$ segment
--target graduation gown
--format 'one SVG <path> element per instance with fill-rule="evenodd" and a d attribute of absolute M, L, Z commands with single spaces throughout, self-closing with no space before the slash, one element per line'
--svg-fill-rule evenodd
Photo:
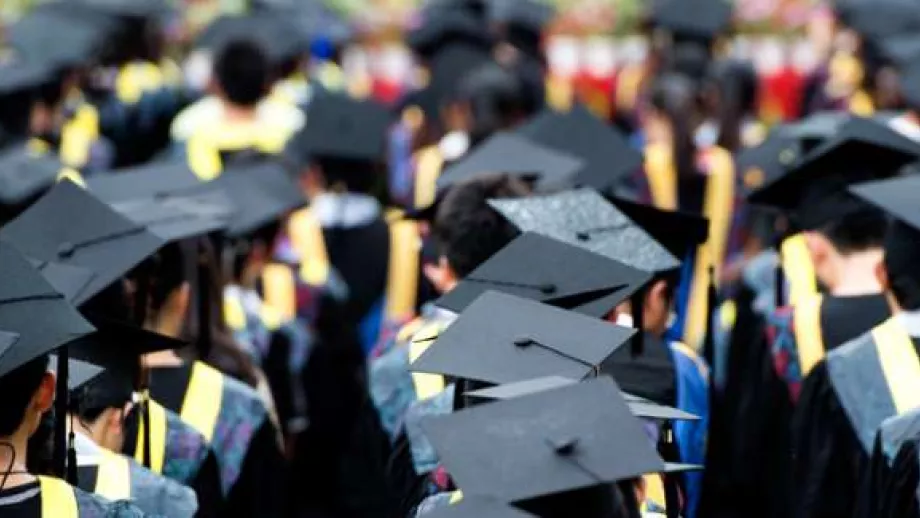
<path fill-rule="evenodd" d="M 59 479 L 47 477 L 38 477 L 38 481 L 13 488 L 0 490 L 0 514 L 5 518 L 143 518 L 147 515 L 127 501 L 111 502 L 100 497 L 73 487 Z"/>
<path fill-rule="evenodd" d="M 84 436 L 76 434 L 78 487 L 86 492 L 93 493 L 110 501 L 129 500 L 144 512 L 153 515 L 180 518 L 192 518 L 198 510 L 197 498 L 193 490 L 177 482 L 155 474 L 138 464 L 132 459 L 103 449 Z"/>
<path fill-rule="evenodd" d="M 151 461 L 150 471 L 192 488 L 197 496 L 199 518 L 221 516 L 225 498 L 221 490 L 220 469 L 216 453 L 201 434 L 189 425 L 183 422 L 178 415 L 166 409 L 155 401 L 150 401 L 151 439 L 150 443 Z M 144 461 L 144 436 L 140 408 L 136 405 L 125 418 L 125 439 L 121 453 L 130 457 L 142 465 Z"/>
<path fill-rule="evenodd" d="M 917 446 L 918 434 L 916 423 L 918 413 L 915 411 L 903 416 L 911 422 L 907 423 L 908 428 L 894 432 L 890 429 L 902 427 L 906 423 L 898 423 L 902 417 L 891 418 L 883 425 L 876 439 L 872 453 L 869 470 L 864 476 L 859 495 L 856 518 L 890 518 L 899 517 L 910 518 L 920 516 L 920 506 L 918 506 L 918 488 L 920 488 L 920 451 Z"/>
<path fill-rule="evenodd" d="M 215 453 L 220 469 L 220 487 L 226 501 L 222 516 L 279 516 L 283 507 L 285 464 L 279 441 L 279 434 L 263 402 L 253 389 L 201 362 L 195 362 L 173 367 L 157 367 L 150 370 L 150 392 L 152 397 L 177 414 L 203 436 Z"/>
<path fill-rule="evenodd" d="M 825 353 L 856 337 L 880 323 L 888 316 L 888 308 L 883 296 L 839 297 L 814 295 L 806 298 L 793 308 L 782 308 L 767 318 L 750 315 L 740 322 L 730 344 L 729 376 L 716 425 L 723 428 L 715 433 L 710 447 L 715 450 L 709 458 L 704 504 L 705 516 L 734 516 L 742 512 L 749 516 L 776 516 L 785 505 L 783 496 L 789 487 L 783 483 L 789 471 L 790 430 L 794 408 L 794 402 L 801 390 L 801 381 L 823 357 Z M 764 503 L 753 508 L 749 504 L 753 501 Z M 762 466 L 754 471 L 749 466 Z"/>
<path fill-rule="evenodd" d="M 884 420 L 904 413 L 920 405 L 920 362 L 916 353 L 920 341 L 907 335 L 897 317 L 893 317 L 881 325 L 827 354 L 826 359 L 818 363 L 806 379 L 793 418 L 791 487 L 786 516 L 825 518 L 849 517 L 854 514 L 861 477 L 869 468 L 874 440 Z"/>

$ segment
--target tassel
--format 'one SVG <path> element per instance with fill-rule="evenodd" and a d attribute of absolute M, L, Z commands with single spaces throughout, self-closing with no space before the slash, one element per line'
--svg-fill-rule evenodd
<path fill-rule="evenodd" d="M 642 355 L 644 351 L 644 335 L 643 324 L 644 302 L 645 291 L 643 287 L 632 296 L 632 310 L 633 326 L 636 331 L 631 343 L 631 356 L 635 358 Z"/>
<path fill-rule="evenodd" d="M 52 473 L 59 478 L 65 478 L 67 457 L 67 432 L 66 419 L 68 408 L 68 402 L 69 392 L 67 384 L 69 373 L 69 352 L 65 346 L 58 354 L 58 359 L 56 387 L 54 434 L 52 465 Z"/>
<path fill-rule="evenodd" d="M 143 464 L 145 468 L 152 469 L 151 438 L 151 423 L 149 403 L 149 393 L 145 390 L 142 396 L 141 408 L 144 433 L 144 441 L 142 455 Z"/>
<path fill-rule="evenodd" d="M 77 461 L 77 456 L 75 448 L 75 435 L 71 428 L 68 439 L 67 462 L 67 472 L 66 481 L 73 486 L 78 486 Z M 71 427 L 73 427 L 73 421 L 71 418 Z"/>
<path fill-rule="evenodd" d="M 715 331 L 714 316 L 716 312 L 717 304 L 717 297 L 718 297 L 715 280 L 715 271 L 714 267 L 710 265 L 708 269 L 709 277 L 707 292 L 706 325 L 703 347 L 703 355 L 709 365 L 713 365 L 714 358 L 715 338 Z"/>

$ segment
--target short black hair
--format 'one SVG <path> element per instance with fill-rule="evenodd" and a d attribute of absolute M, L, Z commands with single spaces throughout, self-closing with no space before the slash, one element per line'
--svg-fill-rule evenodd
<path fill-rule="evenodd" d="M 880 210 L 868 207 L 843 216 L 821 227 L 818 231 L 826 237 L 841 254 L 845 255 L 864 251 L 883 246 L 890 219 Z"/>
<path fill-rule="evenodd" d="M 920 258 L 920 233 L 905 223 L 895 221 L 889 228 L 884 244 L 885 252 L 884 264 L 888 275 L 889 289 L 900 307 L 908 311 L 920 310 L 920 274 L 915 266 Z"/>
<path fill-rule="evenodd" d="M 517 179 L 507 176 L 496 176 L 460 183 L 451 188 L 439 204 L 433 227 L 433 235 L 441 255 L 445 257 L 458 276 L 465 277 L 511 241 L 519 234 L 518 230 L 487 204 L 487 200 L 495 198 L 513 198 L 527 195 L 527 189 L 524 183 Z"/>
<path fill-rule="evenodd" d="M 214 70 L 216 79 L 224 94 L 230 102 L 243 106 L 254 106 L 266 95 L 270 76 L 270 63 L 265 53 L 260 46 L 255 43 L 243 39 L 226 44 L 220 52 L 215 63 Z"/>
<path fill-rule="evenodd" d="M 26 409 L 33 396 L 40 385 L 49 365 L 49 355 L 44 355 L 23 365 L 0 379 L 0 392 L 3 396 L 4 401 L 0 408 L 0 437 L 7 437 L 11 435 L 19 428 L 25 416 Z"/>
<path fill-rule="evenodd" d="M 377 195 L 383 188 L 384 176 L 380 167 L 377 163 L 369 161 L 335 157 L 318 156 L 313 159 L 320 168 L 327 187 L 342 186 L 347 192 Z"/>

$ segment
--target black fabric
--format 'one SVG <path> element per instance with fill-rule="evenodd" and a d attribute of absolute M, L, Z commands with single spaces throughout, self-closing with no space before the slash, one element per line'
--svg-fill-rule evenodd
<path fill-rule="evenodd" d="M 166 408 L 180 415 L 184 399 L 192 376 L 192 364 L 185 363 L 181 365 L 164 367 L 157 367 L 150 369 L 150 376 L 149 385 L 151 397 Z"/>
<path fill-rule="evenodd" d="M 359 320 L 365 316 L 374 304 L 378 303 L 385 292 L 387 283 L 389 254 L 389 231 L 386 222 L 379 218 L 367 225 L 350 228 L 324 228 L 323 232 L 330 263 L 343 278 L 349 289 L 349 296 L 347 305 L 350 315 Z"/>
<path fill-rule="evenodd" d="M 38 481 L 13 488 L 0 490 L 0 514 L 5 518 L 42 518 L 40 494 L 35 496 L 14 504 L 6 505 L 1 504 L 3 500 L 13 498 L 38 488 Z"/>
<path fill-rule="evenodd" d="M 890 314 L 890 309 L 884 296 L 880 294 L 850 297 L 841 297 L 825 296 L 822 301 L 820 320 L 825 347 L 830 350 L 858 336 L 867 330 L 883 322 Z"/>
<path fill-rule="evenodd" d="M 889 460 L 882 450 L 878 437 L 873 450 L 870 467 L 861 486 L 855 518 L 912 518 L 920 516 L 920 506 L 918 508 L 917 489 L 920 484 L 920 455 L 916 441 L 909 441 L 902 445 L 894 459 Z"/>
<path fill-rule="evenodd" d="M 648 333 L 644 333 L 643 348 L 642 354 L 635 356 L 630 347 L 621 347 L 616 350 L 601 364 L 600 372 L 611 375 L 624 392 L 645 398 L 661 405 L 675 406 L 677 396 L 675 367 L 669 346 L 664 340 L 654 337 Z"/>
<path fill-rule="evenodd" d="M 224 497 L 222 493 L 220 477 L 220 468 L 215 453 L 210 448 L 203 462 L 194 478 L 187 485 L 196 493 L 199 509 L 196 518 L 215 518 L 222 516 L 221 512 L 224 507 Z M 140 416 L 139 407 L 135 406 L 125 417 L 124 427 L 124 434 L 125 440 L 120 453 L 133 458 L 136 447 L 136 440 L 138 433 L 138 424 Z"/>
<path fill-rule="evenodd" d="M 88 466 L 78 466 L 77 473 L 77 487 L 89 493 L 95 493 L 96 483 L 97 485 L 98 470 L 98 466 L 94 465 L 90 465 Z"/>

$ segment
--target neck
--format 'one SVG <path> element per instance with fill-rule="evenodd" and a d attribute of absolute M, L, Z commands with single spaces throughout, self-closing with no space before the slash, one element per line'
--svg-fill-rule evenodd
<path fill-rule="evenodd" d="M 184 322 L 184 315 L 175 315 L 163 312 L 153 320 L 148 322 L 145 328 L 150 329 L 158 333 L 168 337 L 177 338 L 181 334 Z"/>
<path fill-rule="evenodd" d="M 0 458 L 0 477 L 8 470 L 11 472 L 4 487 L 14 487 L 31 482 L 35 479 L 26 472 L 27 447 L 28 439 L 25 434 L 18 431 L 9 437 L 0 438 Z"/>
<path fill-rule="evenodd" d="M 143 362 L 146 367 L 169 367 L 182 365 L 182 360 L 175 351 L 169 350 L 164 351 L 158 351 L 144 355 Z"/>
<path fill-rule="evenodd" d="M 875 273 L 875 268 L 883 260 L 883 251 L 876 249 L 866 251 L 859 252 L 840 257 L 835 270 L 835 283 L 830 287 L 830 294 L 836 296 L 856 296 L 877 294 L 883 291 Z"/>
<path fill-rule="evenodd" d="M 256 111 L 255 107 L 243 106 L 224 101 L 224 114 L 228 122 L 249 122 L 256 119 Z"/>

